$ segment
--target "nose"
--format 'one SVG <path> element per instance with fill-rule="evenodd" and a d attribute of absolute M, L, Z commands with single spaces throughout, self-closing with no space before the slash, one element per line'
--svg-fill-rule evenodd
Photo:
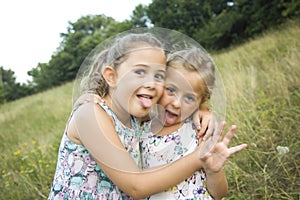
<path fill-rule="evenodd" d="M 145 80 L 144 84 L 143 84 L 145 88 L 152 89 L 155 87 L 156 83 L 154 77 L 153 78 L 152 74 L 148 76 L 145 78 Z"/>
<path fill-rule="evenodd" d="M 145 83 L 143 84 L 145 88 L 152 89 L 155 87 L 155 82 L 151 81 L 145 81 L 147 82 L 143 82 Z"/>
<path fill-rule="evenodd" d="M 172 105 L 174 108 L 180 108 L 181 104 L 180 97 L 175 95 L 173 98 Z"/>

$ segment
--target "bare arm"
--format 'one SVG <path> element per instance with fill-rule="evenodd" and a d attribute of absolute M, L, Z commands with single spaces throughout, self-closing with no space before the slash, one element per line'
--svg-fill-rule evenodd
<path fill-rule="evenodd" d="M 105 111 L 103 111 L 96 103 L 87 103 L 82 105 L 76 110 L 70 123 L 76 130 L 78 139 L 88 150 L 95 159 L 99 165 L 114 183 L 122 190 L 129 195 L 135 198 L 143 198 L 162 191 L 171 187 L 179 183 L 201 168 L 201 162 L 199 158 L 199 150 L 169 165 L 155 169 L 144 171 L 140 171 L 134 161 L 125 149 L 116 132 L 112 120 Z"/>
<path fill-rule="evenodd" d="M 226 178 L 223 170 L 218 171 L 220 172 L 206 172 L 207 188 L 211 196 L 213 196 L 215 200 L 217 200 L 221 199 L 227 194 L 228 190 L 228 186 Z"/>
<path fill-rule="evenodd" d="M 210 194 L 216 199 L 220 199 L 226 195 L 228 190 L 228 186 L 226 178 L 222 168 L 231 155 L 247 147 L 247 144 L 243 144 L 229 148 L 228 149 L 228 145 L 230 141 L 233 136 L 236 127 L 234 124 L 226 135 L 223 140 L 217 143 L 212 151 L 206 156 L 202 159 L 203 163 L 203 167 L 206 174 L 207 182 L 207 188 Z M 225 123 L 224 122 L 222 129 L 221 128 L 222 133 L 225 125 Z"/>

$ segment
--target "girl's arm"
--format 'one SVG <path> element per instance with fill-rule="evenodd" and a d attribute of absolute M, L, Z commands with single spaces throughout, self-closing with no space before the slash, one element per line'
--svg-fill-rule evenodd
<path fill-rule="evenodd" d="M 118 135 L 115 130 L 113 122 L 110 116 L 95 103 L 87 103 L 80 106 L 74 113 L 69 125 L 68 133 L 72 132 L 71 138 L 75 138 L 74 141 L 78 141 L 87 148 L 99 165 L 114 183 L 123 191 L 134 198 L 143 198 L 167 189 L 181 182 L 187 178 L 202 167 L 199 155 L 199 150 L 194 152 L 187 156 L 169 165 L 154 169 L 145 171 L 140 171 L 140 170 L 124 147 L 120 140 Z"/>
<path fill-rule="evenodd" d="M 220 199 L 226 195 L 228 190 L 228 186 L 226 178 L 222 169 L 222 168 L 231 155 L 247 147 L 247 144 L 243 144 L 229 148 L 228 149 L 228 145 L 230 141 L 233 136 L 236 127 L 234 124 L 226 135 L 223 140 L 217 143 L 212 151 L 206 155 L 202 160 L 201 158 L 202 162 L 203 168 L 206 174 L 207 184 L 207 188 L 209 192 L 214 198 L 215 199 Z M 225 124 L 223 122 L 221 132 L 223 132 Z M 200 144 L 201 147 L 204 144 Z"/>
<path fill-rule="evenodd" d="M 228 190 L 228 184 L 223 170 L 218 171 L 220 172 L 206 172 L 207 188 L 211 196 L 216 200 L 222 199 L 227 194 Z"/>

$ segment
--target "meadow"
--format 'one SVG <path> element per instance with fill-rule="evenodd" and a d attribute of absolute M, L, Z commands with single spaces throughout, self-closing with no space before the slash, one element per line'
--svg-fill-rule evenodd
<path fill-rule="evenodd" d="M 229 192 L 225 200 L 234 199 L 262 199 L 267 200 L 272 199 L 300 199 L 300 133 L 298 127 L 300 127 L 300 19 L 290 21 L 276 29 L 267 31 L 262 35 L 252 39 L 243 45 L 232 47 L 221 52 L 212 54 L 221 74 L 226 89 L 227 103 L 227 113 L 226 118 L 228 131 L 230 124 L 236 124 L 238 128 L 231 144 L 248 143 L 247 149 L 235 155 L 229 160 L 224 168 L 229 183 Z M 59 144 L 69 115 L 72 108 L 72 97 L 73 83 L 71 82 L 62 86 L 12 102 L 0 105 L 0 149 L 1 153 L 0 166 L 0 199 L 6 200 L 11 199 L 15 200 L 22 199 L 47 199 L 55 169 Z"/>

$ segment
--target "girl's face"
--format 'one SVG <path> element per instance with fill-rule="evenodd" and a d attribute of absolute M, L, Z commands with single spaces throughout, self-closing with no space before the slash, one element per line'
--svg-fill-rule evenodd
<path fill-rule="evenodd" d="M 117 77 L 116 86 L 113 91 L 112 98 L 117 109 L 121 109 L 125 112 L 129 113 L 134 116 L 139 117 L 143 117 L 147 115 L 149 111 L 153 104 L 156 104 L 158 100 L 162 95 L 166 70 L 166 58 L 164 53 L 162 50 L 155 48 L 151 48 L 146 48 L 133 51 L 128 55 L 124 62 L 119 65 L 117 69 Z"/>
<path fill-rule="evenodd" d="M 165 126 L 168 126 L 180 123 L 187 118 L 197 109 L 198 109 L 201 101 L 201 86 L 200 82 L 201 78 L 198 71 L 194 71 L 192 72 L 187 70 L 182 67 L 177 68 L 169 67 L 168 69 L 167 76 L 165 82 L 165 87 L 163 95 L 159 102 L 165 110 Z"/>

